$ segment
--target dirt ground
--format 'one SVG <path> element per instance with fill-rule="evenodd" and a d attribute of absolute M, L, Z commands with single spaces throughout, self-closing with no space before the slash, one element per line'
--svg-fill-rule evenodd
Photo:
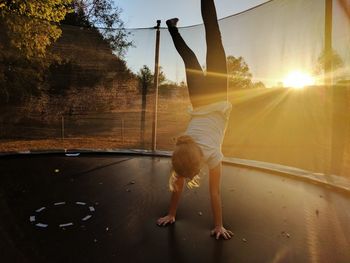
<path fill-rule="evenodd" d="M 237 92 L 230 97 L 233 107 L 223 146 L 223 152 L 225 156 L 269 162 L 295 167 L 322 174 L 332 173 L 350 178 L 350 126 L 348 113 L 350 92 L 345 89 L 336 92 L 332 101 L 329 100 L 329 90 L 320 88 L 311 88 L 306 90 L 268 89 Z M 43 137 L 47 139 L 28 139 L 0 140 L 0 152 L 31 150 L 62 149 L 82 148 L 87 149 L 118 149 L 122 148 L 151 149 L 152 133 L 152 113 L 147 111 L 144 139 L 141 143 L 140 126 L 140 112 L 125 112 L 120 115 L 116 115 L 75 117 L 67 120 L 65 127 L 66 135 L 64 140 L 60 139 L 59 125 L 56 129 L 56 137 Z M 186 110 L 187 105 L 183 103 L 178 104 L 174 103 L 169 104 L 161 103 L 157 125 L 157 150 L 172 150 L 174 146 L 174 139 L 184 131 L 189 120 Z M 46 127 L 40 128 L 45 131 Z"/>

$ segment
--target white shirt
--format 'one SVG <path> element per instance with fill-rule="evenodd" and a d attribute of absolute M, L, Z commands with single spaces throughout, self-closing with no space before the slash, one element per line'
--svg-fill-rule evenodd
<path fill-rule="evenodd" d="M 222 144 L 230 114 L 232 108 L 232 104 L 226 101 L 223 101 L 211 104 L 196 108 L 197 109 L 189 109 L 189 114 L 191 115 L 191 119 L 186 130 L 185 134 L 191 136 L 197 144 L 201 147 L 204 157 L 205 161 L 210 169 L 214 168 L 216 166 L 222 161 L 223 157 L 221 149 Z"/>

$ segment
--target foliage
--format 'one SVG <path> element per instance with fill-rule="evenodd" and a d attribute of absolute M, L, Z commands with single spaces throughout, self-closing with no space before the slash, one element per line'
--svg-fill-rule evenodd
<path fill-rule="evenodd" d="M 88 89 L 98 86 L 103 86 L 109 89 L 115 88 L 116 89 L 129 79 L 134 77 L 130 70 L 126 67 L 126 62 L 113 53 L 107 41 L 102 37 L 100 32 L 94 28 L 78 27 L 74 26 L 62 25 L 63 35 L 52 47 L 51 51 L 58 56 L 65 59 L 52 64 L 47 75 L 48 77 L 50 93 L 53 94 L 65 95 L 70 88 L 77 88 L 77 90 Z"/>
<path fill-rule="evenodd" d="M 152 87 L 153 83 L 153 79 L 154 77 L 150 69 L 147 65 L 144 65 L 139 71 L 137 75 L 137 77 L 139 81 L 141 90 L 143 91 L 146 90 L 146 91 L 150 89 Z"/>
<path fill-rule="evenodd" d="M 5 102 L 18 102 L 29 96 L 38 94 L 45 88 L 44 79 L 44 73 L 50 64 L 55 59 L 52 54 L 47 52 L 47 48 L 58 39 L 61 34 L 61 30 L 57 24 L 60 21 L 72 10 L 70 6 L 71 0 L 30 0 L 26 1 L 16 0 L 11 0 L 3 3 L 0 7 L 0 32 L 1 36 L 0 41 L 0 101 Z"/>
<path fill-rule="evenodd" d="M 90 26 L 98 28 L 104 38 L 109 44 L 111 48 L 118 56 L 123 57 L 128 47 L 132 46 L 132 42 L 127 40 L 129 33 L 125 30 L 123 22 L 120 17 L 121 10 L 116 6 L 114 1 L 110 0 L 74 0 L 74 6 L 75 12 L 79 17 L 79 21 L 83 21 L 85 26 Z"/>
<path fill-rule="evenodd" d="M 252 83 L 253 86 L 251 87 L 256 88 L 266 88 L 266 87 L 263 82 L 260 81 Z"/>
<path fill-rule="evenodd" d="M 140 88 L 141 92 L 146 92 L 147 95 L 148 91 L 152 89 L 154 84 L 154 75 L 150 69 L 147 65 L 144 65 L 139 71 L 137 75 L 140 85 Z M 159 69 L 159 73 L 158 80 L 159 86 L 164 85 L 167 80 L 165 75 L 161 67 Z"/>
<path fill-rule="evenodd" d="M 248 66 L 242 57 L 237 58 L 233 56 L 228 56 L 227 59 L 228 76 L 229 82 L 229 87 L 236 89 L 242 88 L 246 88 L 251 87 L 252 83 L 251 79 L 252 75 L 249 70 Z"/>
<path fill-rule="evenodd" d="M 341 71 L 339 74 L 338 70 L 342 69 L 344 66 L 344 61 L 336 51 L 332 49 L 332 50 L 328 56 L 325 51 L 324 49 L 318 57 L 317 64 L 314 71 L 316 75 L 320 75 L 324 73 L 325 66 L 328 64 L 332 65 L 333 76 L 335 80 L 336 81 L 340 81 L 346 78 L 345 74 L 341 74 Z"/>
<path fill-rule="evenodd" d="M 61 34 L 60 28 L 55 24 L 63 20 L 67 13 L 72 11 L 70 4 L 73 0 L 29 0 L 25 1 L 17 0 L 10 0 L 12 1 L 7 1 L 0 6 L 1 30 L 3 37 L 0 43 L 2 50 L 14 48 L 28 59 L 35 58 L 45 57 L 45 52 L 48 46 L 57 40 Z"/>
<path fill-rule="evenodd" d="M 229 87 L 233 89 L 250 88 L 265 88 L 265 85 L 261 82 L 253 83 L 252 80 L 252 75 L 250 71 L 249 67 L 242 57 L 237 58 L 233 56 L 229 56 L 227 57 L 227 61 L 228 77 Z"/>
<path fill-rule="evenodd" d="M 4 2 L 0 6 L 0 101 L 8 103 L 18 103 L 47 91 L 53 95 L 57 94 L 62 95 L 73 86 L 77 87 L 91 87 L 95 85 L 103 85 L 109 87 L 131 78 L 133 75 L 127 67 L 125 61 L 116 55 L 122 56 L 131 42 L 126 41 L 127 35 L 120 17 L 120 11 L 111 0 L 32 0 L 26 1 L 12 0 Z M 70 27 L 66 24 L 76 25 L 80 27 Z"/>

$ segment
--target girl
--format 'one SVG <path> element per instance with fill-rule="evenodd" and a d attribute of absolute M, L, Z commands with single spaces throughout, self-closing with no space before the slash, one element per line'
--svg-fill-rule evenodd
<path fill-rule="evenodd" d="M 186 70 L 186 76 L 190 100 L 193 108 L 190 112 L 191 116 L 185 135 L 180 136 L 177 140 L 175 149 L 172 157 L 173 173 L 169 181 L 170 188 L 172 192 L 169 210 L 167 215 L 158 219 L 157 224 L 161 226 L 174 223 L 178 204 L 183 188 L 186 179 L 191 181 L 187 182 L 189 186 L 197 186 L 198 175 L 203 164 L 207 164 L 209 169 L 209 188 L 214 221 L 214 228 L 211 232 L 218 240 L 221 236 L 225 239 L 230 239 L 234 234 L 230 231 L 225 229 L 222 222 L 222 211 L 220 191 L 220 181 L 222 170 L 222 158 L 221 147 L 227 123 L 232 106 L 227 100 L 227 72 L 226 57 L 222 43 L 221 36 L 218 24 L 214 0 L 201 0 L 201 10 L 205 28 L 207 48 L 207 55 L 206 59 L 207 67 L 206 73 L 204 73 L 193 51 L 188 47 L 179 33 L 176 26 L 178 18 L 171 19 L 166 22 L 176 49 L 182 58 L 184 62 Z"/>

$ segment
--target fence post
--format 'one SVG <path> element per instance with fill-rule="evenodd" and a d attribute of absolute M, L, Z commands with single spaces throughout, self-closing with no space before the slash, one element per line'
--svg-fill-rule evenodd
<path fill-rule="evenodd" d="M 62 115 L 61 118 L 61 134 L 62 140 L 64 140 L 65 134 L 64 118 L 64 115 Z"/>
<path fill-rule="evenodd" d="M 122 143 L 124 147 L 124 118 L 122 118 L 121 121 L 121 131 Z"/>

